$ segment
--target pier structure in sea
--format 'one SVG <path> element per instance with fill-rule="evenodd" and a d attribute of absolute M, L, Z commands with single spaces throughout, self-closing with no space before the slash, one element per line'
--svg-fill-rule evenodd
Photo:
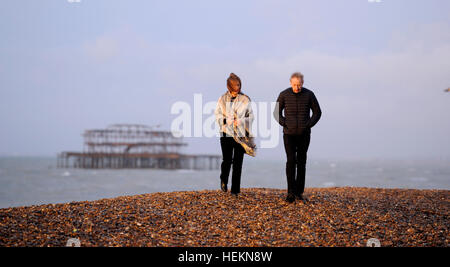
<path fill-rule="evenodd" d="M 183 147 L 187 146 L 182 137 L 174 136 L 173 132 L 157 130 L 153 127 L 139 124 L 113 124 L 104 129 L 85 130 L 83 134 L 84 142 L 83 152 L 65 151 L 58 153 L 57 158 L 57 168 L 87 168 L 100 169 L 107 168 L 111 169 L 134 168 L 180 169 L 207 169 L 211 170 L 220 168 L 221 155 L 193 155 L 181 153 Z"/>

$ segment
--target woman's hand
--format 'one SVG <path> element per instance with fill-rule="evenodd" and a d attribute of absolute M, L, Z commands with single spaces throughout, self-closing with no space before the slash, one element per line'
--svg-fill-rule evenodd
<path fill-rule="evenodd" d="M 226 120 L 226 124 L 229 125 L 233 125 L 234 123 L 234 118 L 230 116 L 231 117 L 227 117 Z"/>

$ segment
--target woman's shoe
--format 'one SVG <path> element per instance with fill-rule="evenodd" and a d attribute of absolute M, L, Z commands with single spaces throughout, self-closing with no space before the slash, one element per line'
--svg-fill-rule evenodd
<path fill-rule="evenodd" d="M 227 192 L 227 184 L 225 184 L 222 180 L 221 183 L 221 189 L 223 192 Z"/>

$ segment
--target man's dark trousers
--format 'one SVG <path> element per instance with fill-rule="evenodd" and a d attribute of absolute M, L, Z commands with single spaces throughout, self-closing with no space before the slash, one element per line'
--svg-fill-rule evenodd
<path fill-rule="evenodd" d="M 232 176 L 232 180 L 231 193 L 240 193 L 241 174 L 244 154 L 245 152 L 244 148 L 231 137 L 225 134 L 220 137 L 220 141 L 222 152 L 223 160 L 221 166 L 221 172 L 220 179 L 226 184 L 228 184 L 228 179 L 231 167 L 231 164 L 233 167 Z"/>
<path fill-rule="evenodd" d="M 302 196 L 303 192 L 304 192 L 306 167 L 307 153 L 310 141 L 310 136 L 311 132 L 309 128 L 302 133 L 303 134 L 297 135 L 292 135 L 284 134 L 283 136 L 285 149 L 287 157 L 286 168 L 286 172 L 288 188 L 288 195 Z"/>

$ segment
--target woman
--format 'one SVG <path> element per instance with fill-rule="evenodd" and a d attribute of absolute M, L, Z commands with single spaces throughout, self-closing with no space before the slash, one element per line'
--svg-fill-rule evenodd
<path fill-rule="evenodd" d="M 223 159 L 221 165 L 221 171 L 220 178 L 222 191 L 227 192 L 228 179 L 231 167 L 233 165 L 231 193 L 235 197 L 240 193 L 240 187 L 241 173 L 244 153 L 255 157 L 256 150 L 256 146 L 253 141 L 253 137 L 250 132 L 251 124 L 253 120 L 253 114 L 250 103 L 251 101 L 249 97 L 241 92 L 241 81 L 239 77 L 232 72 L 227 80 L 227 85 L 228 91 L 219 98 L 215 112 L 216 120 L 220 128 L 220 141 Z"/>

